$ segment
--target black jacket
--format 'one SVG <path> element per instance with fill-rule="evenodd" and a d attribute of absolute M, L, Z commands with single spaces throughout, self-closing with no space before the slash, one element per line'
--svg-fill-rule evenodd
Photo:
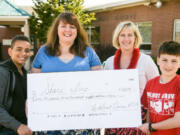
<path fill-rule="evenodd" d="M 0 64 L 0 128 L 2 128 L 2 126 L 12 130 L 17 131 L 17 128 L 22 124 L 9 114 L 10 109 L 12 105 L 13 95 L 13 93 L 15 85 L 15 75 L 13 71 L 12 64 L 12 60 L 9 59 Z"/>

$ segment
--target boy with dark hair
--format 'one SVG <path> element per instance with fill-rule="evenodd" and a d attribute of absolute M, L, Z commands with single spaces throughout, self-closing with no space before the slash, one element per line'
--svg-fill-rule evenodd
<path fill-rule="evenodd" d="M 177 71 L 180 66 L 180 44 L 176 42 L 172 41 L 168 41 L 170 42 L 164 42 L 161 46 L 159 50 L 157 61 L 161 71 L 161 75 L 147 82 L 141 101 L 145 108 L 147 108 L 149 112 L 149 121 L 151 122 L 143 124 L 139 127 L 141 130 L 147 134 L 156 135 L 176 135 L 180 134 L 180 80 L 180 76 L 176 74 Z"/>
<path fill-rule="evenodd" d="M 26 36 L 22 35 L 17 35 L 12 39 L 11 46 L 8 50 L 8 54 L 10 55 L 10 59 L 9 59 L 5 61 L 0 64 L 0 135 L 31 135 L 32 131 L 26 126 L 27 123 L 27 119 L 25 113 L 25 103 L 27 96 L 26 72 L 23 66 L 28 58 L 30 57 L 30 42 L 28 38 Z"/>

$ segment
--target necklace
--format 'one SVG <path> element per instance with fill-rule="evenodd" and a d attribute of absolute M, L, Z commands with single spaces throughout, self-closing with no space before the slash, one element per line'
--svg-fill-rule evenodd
<path fill-rule="evenodd" d="M 131 58 L 130 64 L 129 65 L 127 69 L 135 69 L 139 58 L 140 54 L 139 48 L 134 48 L 132 57 Z M 121 49 L 118 49 L 115 54 L 114 61 L 114 69 L 121 69 L 120 65 L 121 53 Z"/>

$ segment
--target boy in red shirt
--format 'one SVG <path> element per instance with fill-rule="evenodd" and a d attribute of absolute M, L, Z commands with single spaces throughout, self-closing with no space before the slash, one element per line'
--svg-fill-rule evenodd
<path fill-rule="evenodd" d="M 149 112 L 149 121 L 151 122 L 143 124 L 139 127 L 141 130 L 147 134 L 156 135 L 176 135 L 180 134 L 180 76 L 176 74 L 177 71 L 180 66 L 180 44 L 176 42 L 172 41 L 168 41 L 170 42 L 164 42 L 161 46 L 159 50 L 157 61 L 158 64 L 161 71 L 161 75 L 147 82 L 144 92 L 142 96 L 141 101 L 145 108 L 147 108 Z"/>

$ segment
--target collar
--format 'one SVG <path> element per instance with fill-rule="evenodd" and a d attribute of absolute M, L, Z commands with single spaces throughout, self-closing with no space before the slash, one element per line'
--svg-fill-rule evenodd
<path fill-rule="evenodd" d="M 139 58 L 140 54 L 139 48 L 134 48 L 132 57 L 131 58 L 130 64 L 129 65 L 127 69 L 135 69 Z M 120 65 L 121 53 L 121 49 L 118 49 L 115 54 L 114 61 L 114 69 L 121 69 Z"/>
<path fill-rule="evenodd" d="M 7 60 L 6 60 L 0 64 L 2 66 L 6 68 L 11 71 L 19 73 L 19 72 L 16 66 L 12 60 L 13 59 L 9 59 Z M 23 74 L 26 74 L 26 69 L 25 71 L 24 67 L 22 67 Z"/>

